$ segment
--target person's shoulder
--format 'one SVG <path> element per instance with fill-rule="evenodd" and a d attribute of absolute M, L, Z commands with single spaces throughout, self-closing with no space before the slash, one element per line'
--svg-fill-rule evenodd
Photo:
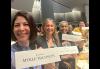
<path fill-rule="evenodd" d="M 61 34 L 61 31 L 60 31 L 58 32 L 57 33 L 57 34 Z"/>
<path fill-rule="evenodd" d="M 36 40 L 37 41 L 35 42 L 40 44 L 44 42 L 45 41 L 45 37 L 43 36 L 37 36 Z"/>
<path fill-rule="evenodd" d="M 79 27 L 75 27 L 73 30 L 73 31 L 78 32 L 79 32 Z"/>
<path fill-rule="evenodd" d="M 11 45 L 11 51 L 15 51 L 17 45 L 15 44 L 17 43 L 15 43 Z"/>
<path fill-rule="evenodd" d="M 39 49 L 39 47 L 46 48 L 47 47 L 46 44 L 47 46 L 45 36 L 37 36 L 36 43 L 38 47 Z"/>
<path fill-rule="evenodd" d="M 36 40 L 40 40 L 44 38 L 44 36 L 42 35 L 40 35 L 36 37 Z"/>
<path fill-rule="evenodd" d="M 75 27 L 74 29 L 79 29 L 79 27 Z"/>
<path fill-rule="evenodd" d="M 17 42 L 15 41 L 11 41 L 11 45 L 15 44 Z"/>
<path fill-rule="evenodd" d="M 15 43 L 11 45 L 11 48 L 14 48 L 16 45 L 16 43 Z"/>

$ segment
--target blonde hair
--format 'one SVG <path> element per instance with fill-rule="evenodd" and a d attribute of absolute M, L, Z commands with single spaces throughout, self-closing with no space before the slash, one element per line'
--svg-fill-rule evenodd
<path fill-rule="evenodd" d="M 54 33 L 52 34 L 55 34 L 57 32 L 55 23 L 53 19 L 49 18 L 48 18 L 43 22 L 42 27 L 42 31 L 44 36 L 46 33 L 44 29 L 44 27 L 46 24 L 47 23 L 49 22 L 47 21 L 52 21 L 52 22 L 54 25 Z"/>
<path fill-rule="evenodd" d="M 57 28 L 55 23 L 53 19 L 52 18 L 48 18 L 43 22 L 42 26 L 43 36 L 46 36 L 46 31 L 45 33 L 44 27 L 46 24 L 47 23 L 49 22 L 47 21 L 52 21 L 52 22 L 54 25 L 54 30 L 53 37 L 58 47 L 60 42 L 59 41 L 58 32 L 57 34 L 57 29 L 55 28 Z"/>

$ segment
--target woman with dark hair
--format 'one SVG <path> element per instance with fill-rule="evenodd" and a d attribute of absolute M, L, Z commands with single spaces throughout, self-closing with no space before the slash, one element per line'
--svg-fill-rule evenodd
<path fill-rule="evenodd" d="M 43 48 L 52 48 L 61 46 L 59 39 L 58 34 L 56 30 L 56 26 L 54 20 L 50 18 L 48 18 L 43 22 L 42 26 L 42 30 L 43 34 L 42 36 L 38 36 L 37 39 L 37 44 Z M 51 63 L 43 65 L 44 67 L 44 69 L 58 69 L 58 63 Z"/>
<path fill-rule="evenodd" d="M 78 47 L 80 53 L 83 49 L 83 48 L 85 41 L 85 32 L 87 31 L 85 31 L 81 28 L 86 27 L 86 23 L 82 20 L 80 21 L 79 22 L 78 27 L 74 28 L 73 30 L 73 34 L 77 35 L 80 35 L 83 40 L 77 41 L 76 43 Z M 75 33 L 76 33 L 77 34 L 75 34 Z"/>
<path fill-rule="evenodd" d="M 11 28 L 11 37 L 12 41 L 16 41 L 16 43 L 14 43 L 11 47 L 11 69 L 16 69 L 15 64 L 15 52 L 21 51 L 25 51 L 35 49 L 36 47 L 35 48 L 35 43 L 33 43 L 35 41 L 37 34 L 37 29 L 32 16 L 26 12 L 24 11 L 18 11 L 15 15 L 12 21 Z M 29 68 L 25 68 L 25 69 L 29 69 Z M 29 67 L 32 68 L 34 67 Z M 31 43 L 32 42 L 32 45 Z"/>
<path fill-rule="evenodd" d="M 84 35 L 84 30 L 83 32 L 82 27 L 86 27 L 86 25 L 84 21 L 80 21 L 77 28 L 76 26 L 73 30 L 73 32 L 77 32 L 81 34 L 83 37 Z"/>

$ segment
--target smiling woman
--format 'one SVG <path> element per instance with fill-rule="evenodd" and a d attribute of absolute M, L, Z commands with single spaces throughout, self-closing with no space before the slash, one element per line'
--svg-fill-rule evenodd
<path fill-rule="evenodd" d="M 42 25 L 43 34 L 41 37 L 41 35 L 37 37 L 36 41 L 39 47 L 40 46 L 43 48 L 52 48 L 61 46 L 58 36 L 58 34 L 56 30 L 56 26 L 54 20 L 50 18 L 49 18 L 45 19 L 45 20 Z M 58 69 L 58 63 L 51 63 L 43 65 L 44 67 L 44 69 Z"/>
<path fill-rule="evenodd" d="M 43 37 L 46 39 L 48 46 L 49 47 L 55 46 L 52 44 L 56 44 L 56 46 L 59 46 L 60 44 L 57 31 L 56 28 L 56 26 L 54 20 L 50 18 L 49 18 L 45 19 L 45 20 L 42 25 L 43 33 Z"/>
<path fill-rule="evenodd" d="M 26 30 L 27 27 L 27 30 L 30 30 L 30 31 L 27 31 L 27 34 L 28 36 L 29 34 L 28 33 L 31 33 L 30 34 L 29 39 L 30 39 L 30 40 L 36 37 L 37 33 L 36 35 L 37 31 L 37 29 L 32 16 L 26 12 L 22 11 L 18 11 L 20 12 L 17 12 L 12 21 L 11 30 L 11 37 L 13 41 L 16 41 L 17 39 L 15 35 L 15 31 L 13 31 L 17 29 L 17 31 L 19 27 L 20 33 L 21 31 L 22 26 L 24 30 L 26 33 L 25 29 Z M 17 35 L 19 35 L 18 31 L 17 33 Z M 21 22 L 20 23 L 20 21 L 21 21 Z"/>
<path fill-rule="evenodd" d="M 16 38 L 18 42 L 23 42 L 28 40 L 29 39 L 30 31 L 29 25 L 25 18 L 21 16 L 18 16 L 15 21 L 14 28 L 13 30 Z"/>
<path fill-rule="evenodd" d="M 11 35 L 12 41 L 17 41 L 15 43 L 11 45 L 11 69 L 16 69 L 15 60 L 15 52 L 22 51 L 32 50 L 34 48 L 35 50 L 35 44 L 31 44 L 31 40 L 33 42 L 35 39 L 37 35 L 37 29 L 32 16 L 26 12 L 24 11 L 18 11 L 15 15 L 12 22 L 11 29 Z M 40 68 L 38 69 L 41 69 L 41 65 Z M 33 46 L 33 48 L 30 47 Z M 30 67 L 33 68 L 35 67 Z M 28 69 L 27 67 L 26 69 Z"/>

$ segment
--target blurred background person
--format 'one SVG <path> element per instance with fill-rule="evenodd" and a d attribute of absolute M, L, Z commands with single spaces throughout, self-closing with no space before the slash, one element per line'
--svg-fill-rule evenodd
<path fill-rule="evenodd" d="M 77 41 L 76 43 L 78 47 L 79 51 L 79 52 L 83 50 L 83 48 L 85 41 L 85 37 L 86 39 L 85 32 L 87 32 L 82 29 L 83 27 L 87 27 L 86 26 L 85 22 L 81 20 L 81 22 L 80 20 L 77 28 L 76 26 L 73 30 L 73 34 L 75 32 L 77 32 L 82 35 L 80 35 L 82 39 L 81 41 Z"/>
<path fill-rule="evenodd" d="M 70 24 L 69 23 L 68 30 L 68 34 L 74 34 L 72 33 L 73 29 L 73 26 Z"/>
<path fill-rule="evenodd" d="M 59 29 L 58 35 L 59 33 L 59 38 L 62 45 L 63 46 L 71 46 L 72 43 L 71 42 L 66 40 L 62 40 L 62 34 L 72 34 L 71 31 L 72 31 L 72 27 L 69 27 L 69 25 L 67 21 L 61 21 L 59 25 L 60 31 Z M 63 60 L 59 62 L 59 69 L 74 69 L 75 67 L 75 60 L 73 55 L 69 54 L 64 54 L 66 55 L 61 55 L 61 60 Z M 69 29 L 70 29 L 70 30 L 69 31 Z"/>
<path fill-rule="evenodd" d="M 79 21 L 78 27 L 75 27 L 73 30 L 73 32 L 77 32 L 81 34 L 83 37 L 84 35 L 84 30 L 83 32 L 82 27 L 86 27 L 85 22 L 83 21 Z"/>
<path fill-rule="evenodd" d="M 42 25 L 41 23 L 38 27 L 37 25 L 38 30 L 37 35 L 43 35 L 42 32 Z"/>
<path fill-rule="evenodd" d="M 66 21 L 61 21 L 59 25 L 59 32 L 58 33 L 60 41 L 62 43 L 62 47 L 63 46 L 67 45 L 65 46 L 71 46 L 71 44 L 66 40 L 62 40 L 62 34 L 68 34 L 69 28 L 68 22 Z"/>

